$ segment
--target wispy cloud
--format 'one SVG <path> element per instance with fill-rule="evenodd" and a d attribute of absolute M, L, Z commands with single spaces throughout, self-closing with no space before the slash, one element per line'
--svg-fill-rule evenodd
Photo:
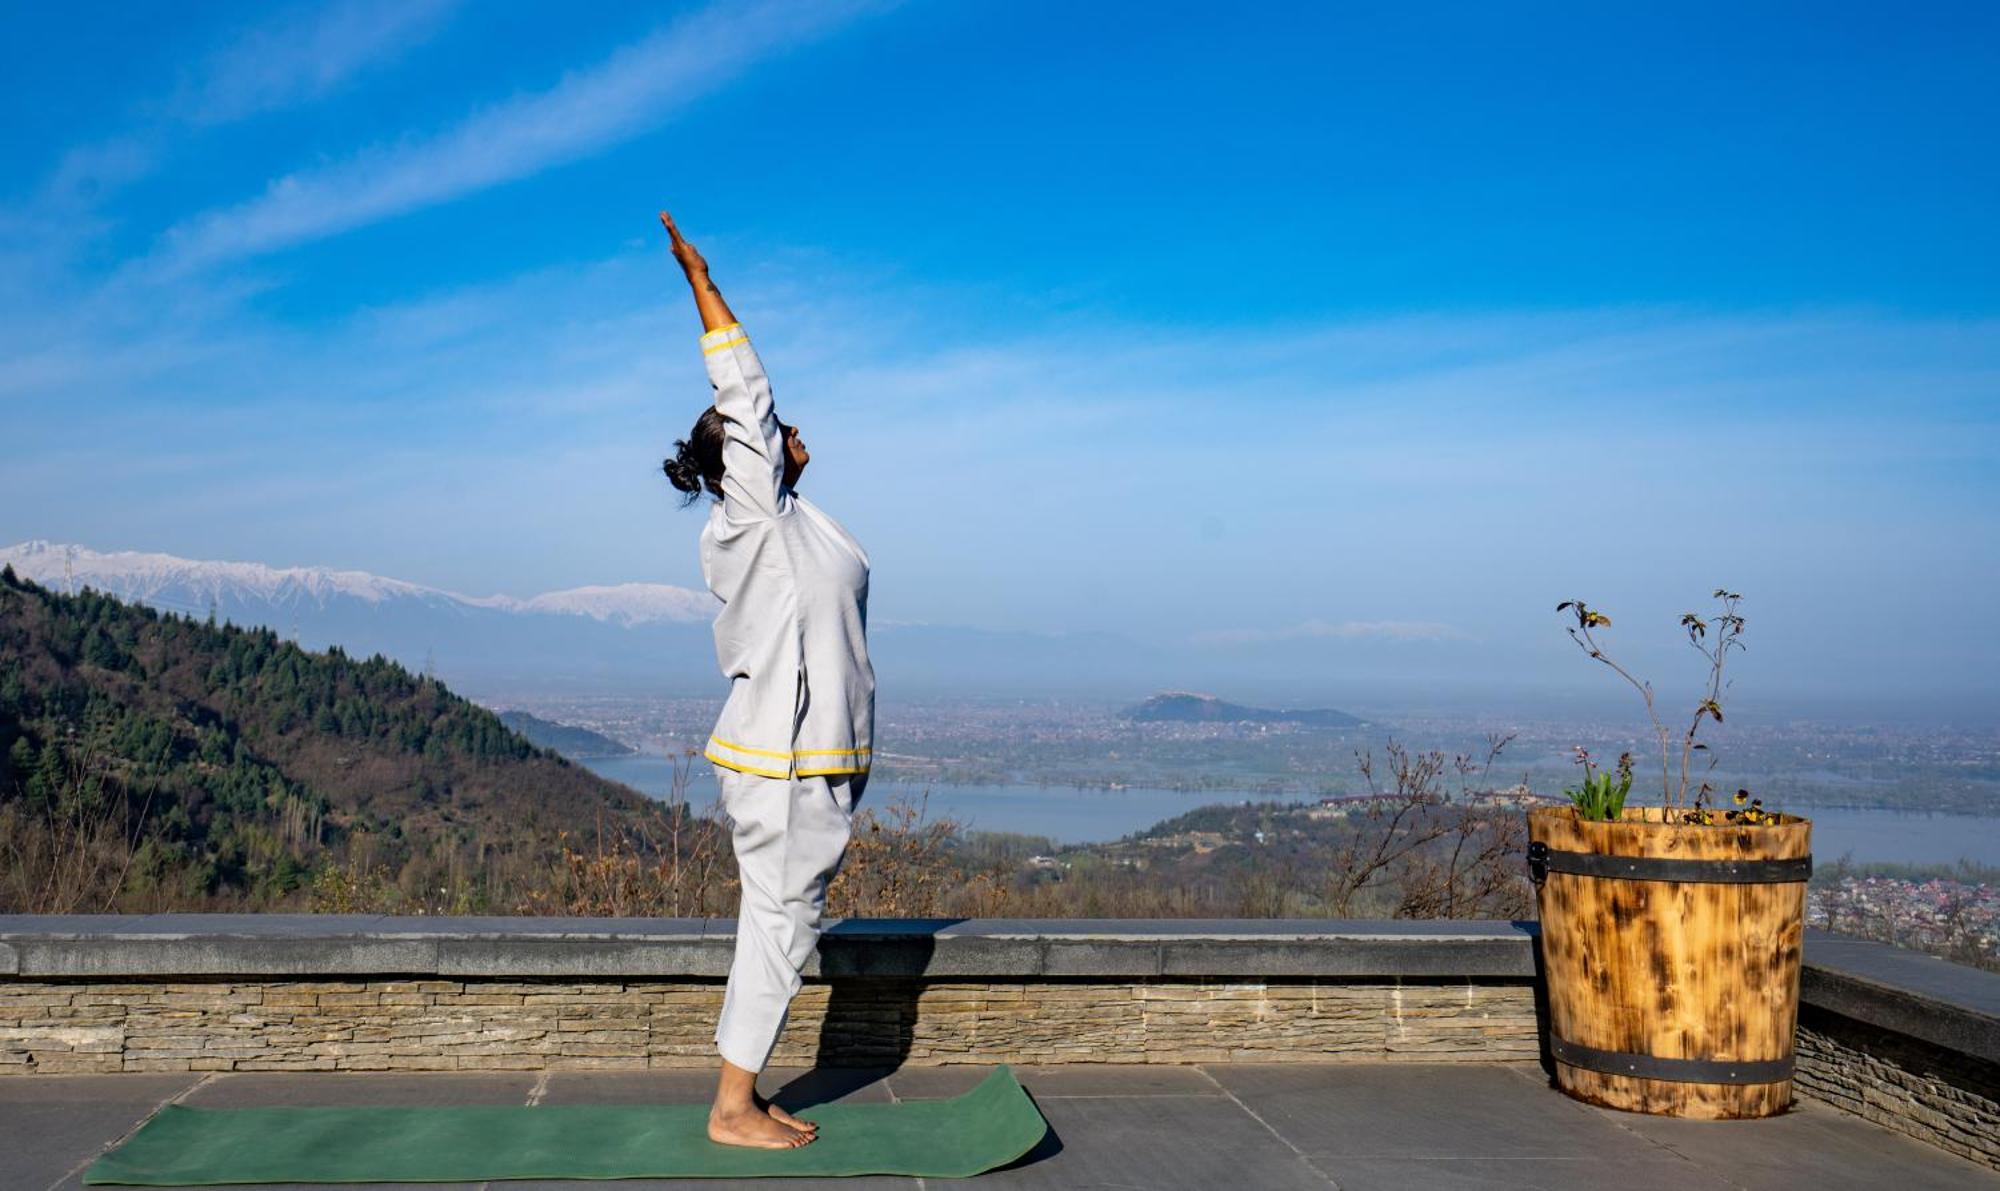
<path fill-rule="evenodd" d="M 152 173 L 169 154 L 174 139 L 190 127 L 213 126 L 323 98 L 369 69 L 385 66 L 426 41 L 443 28 L 462 0 L 344 0 L 320 7 L 299 6 L 238 33 L 189 69 L 176 94 L 140 105 L 133 113 L 131 125 L 115 135 L 70 147 L 43 182 L 32 210 L 6 213 L 10 221 L 31 226 L 39 238 L 77 239 L 97 230 L 99 222 L 87 214 L 116 190 Z"/>
<path fill-rule="evenodd" d="M 69 146 L 21 205 L 0 210 L 0 292 L 15 286 L 43 290 L 51 279 L 39 273 L 65 273 L 96 239 L 116 229 L 123 220 L 110 212 L 116 194 L 161 169 L 192 130 L 211 127 L 321 99 L 369 69 L 387 65 L 430 38 L 445 25 L 462 0 L 341 0 L 317 8 L 301 5 L 239 33 L 190 66 L 174 94 L 137 102 L 129 111 L 126 126 L 113 134 Z"/>
<path fill-rule="evenodd" d="M 433 137 L 377 146 L 335 164 L 278 178 L 256 199 L 200 215 L 168 230 L 162 259 L 169 272 L 288 247 L 449 200 L 571 160 L 655 127 L 680 107 L 768 57 L 800 45 L 875 6 L 858 0 L 814 0 L 804 4 L 768 2 L 752 4 L 715 3 L 549 88 L 485 108 Z"/>
<path fill-rule="evenodd" d="M 1351 639 L 1383 640 L 1399 642 L 1469 640 L 1471 636 L 1450 625 L 1436 622 L 1391 620 L 1330 622 L 1317 619 L 1273 629 L 1224 630 L 1197 635 L 1194 639 L 1197 644 L 1220 645 L 1240 645 L 1302 640 Z"/>
<path fill-rule="evenodd" d="M 157 138 L 147 133 L 130 133 L 76 146 L 65 152 L 43 187 L 44 203 L 74 210 L 150 172 L 161 154 Z"/>
<path fill-rule="evenodd" d="M 863 537 L 883 579 L 870 610 L 887 620 L 1129 634 L 1266 676 L 1442 673 L 1470 658 L 1568 677 L 1575 661 L 1522 627 L 1578 592 L 1616 611 L 1621 624 L 1671 626 L 1684 600 L 1725 581 L 1759 598 L 1756 667 L 1815 677 L 1877 661 L 1896 674 L 1968 662 L 1853 647 L 1835 665 L 1822 643 L 1845 633 L 1850 607 L 1890 604 L 1909 573 L 1935 580 L 1942 617 L 1984 625 L 1974 605 L 1991 588 L 1999 331 L 1992 321 L 1845 312 L 1693 315 L 1642 309 L 1361 319 L 1200 330 L 1063 314 L 1039 323 L 983 318 L 977 299 L 732 253 L 730 299 L 752 321 L 786 408 L 813 442 L 812 495 Z M 515 590 L 640 580 L 695 586 L 694 516 L 676 513 L 657 460 L 707 401 L 688 309 L 659 283 L 670 266 L 651 242 L 602 261 L 570 262 L 357 311 L 301 329 L 214 291 L 231 269 L 133 297 L 0 320 L 0 394 L 8 461 L 0 470 L 0 540 L 37 536 L 358 566 L 458 590 Z M 1686 643 L 1633 631 L 1637 664 L 1671 666 Z M 1968 656 L 1994 656 L 1985 632 Z"/>
<path fill-rule="evenodd" d="M 209 124 L 233 121 L 259 112 L 320 98 L 362 71 L 389 63 L 437 33 L 459 5 L 459 0 L 349 0 L 321 7 L 300 7 L 247 31 L 212 55 L 188 82 L 172 109 L 190 123 Z"/>

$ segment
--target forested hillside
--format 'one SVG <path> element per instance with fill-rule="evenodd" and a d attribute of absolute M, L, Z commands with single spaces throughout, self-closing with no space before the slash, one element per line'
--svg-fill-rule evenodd
<path fill-rule="evenodd" d="M 529 742 L 489 712 L 384 658 L 308 652 L 264 629 L 247 630 L 154 611 L 88 590 L 68 597 L 20 578 L 0 569 L 0 863 L 0 911 L 298 908 L 357 873 L 395 885 L 406 905 L 456 911 L 499 909 L 564 866 L 562 832 L 572 843 L 601 840 L 644 853 L 664 827 L 665 811 L 643 795 L 604 780 Z"/>
<path fill-rule="evenodd" d="M 247 630 L 159 612 L 90 591 L 67 597 L 0 569 L 0 912 L 246 910 L 710 916 L 734 911 L 736 883 L 726 830 L 714 813 L 655 803 L 532 744 L 486 710 L 383 658 L 305 651 L 264 629 Z M 1118 843 L 1061 850 L 1047 840 L 966 839 L 952 820 L 925 818 L 920 799 L 864 809 L 829 907 L 838 915 L 1245 916 L 1518 914 L 1523 887 L 1518 813 L 1488 809 L 1467 784 L 1481 767 L 1390 748 L 1382 798 L 1350 816 L 1311 806 L 1208 807 Z"/>

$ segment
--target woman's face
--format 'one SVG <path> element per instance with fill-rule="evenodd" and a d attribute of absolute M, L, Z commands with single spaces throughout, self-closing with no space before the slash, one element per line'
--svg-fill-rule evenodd
<path fill-rule="evenodd" d="M 786 463 L 785 482 L 794 485 L 811 458 L 797 427 L 781 423 L 784 440 Z"/>

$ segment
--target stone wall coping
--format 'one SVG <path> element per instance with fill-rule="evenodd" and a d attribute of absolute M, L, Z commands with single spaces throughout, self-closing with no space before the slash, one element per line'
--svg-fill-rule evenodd
<path fill-rule="evenodd" d="M 735 920 L 337 915 L 163 915 L 0 916 L 0 976 L 35 977 L 432 975 L 465 978 L 726 978 L 734 946 Z M 1533 976 L 1532 924 L 1501 922 L 1405 922 L 1290 920 L 851 919 L 830 924 L 807 975 L 948 978 L 1345 977 L 1527 978 Z"/>
<path fill-rule="evenodd" d="M 1976 1056 L 1990 1063 L 2000 1064 L 2000 974 L 1960 965 L 1916 951 L 1818 931 L 1809 931 L 1801 981 L 1801 1002 L 1896 1033 L 1918 1038 L 1950 1051 Z"/>
<path fill-rule="evenodd" d="M 26 938 L 292 937 L 335 938 L 362 936 L 626 937 L 733 937 L 737 920 L 657 917 L 414 916 L 343 914 L 182 913 L 178 914 L 98 914 L 0 915 L 0 942 Z M 1000 937 L 1076 937 L 1126 939 L 1168 937 L 1233 938 L 1308 937 L 1314 938 L 1533 939 L 1536 926 L 1531 922 L 1487 920 L 1181 919 L 878 918 L 831 920 L 827 933 L 861 936 Z"/>
<path fill-rule="evenodd" d="M 466 979 L 726 978 L 736 925 L 732 919 L 597 918 L 256 914 L 167 914 L 163 915 L 0 915 L 0 978 L 273 977 L 426 976 Z M 807 975 L 947 979 L 1176 978 L 1391 978 L 1525 981 L 1535 977 L 1534 923 L 1495 921 L 1024 919 L 851 919 L 830 924 Z M 2000 976 L 1882 944 L 1809 930 L 1801 988 L 1804 1004 L 2000 1064 Z"/>

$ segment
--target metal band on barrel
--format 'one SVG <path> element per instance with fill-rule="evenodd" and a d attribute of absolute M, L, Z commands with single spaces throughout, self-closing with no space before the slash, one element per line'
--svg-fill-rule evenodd
<path fill-rule="evenodd" d="M 1550 1054 L 1560 1062 L 1600 1073 L 1673 1082 L 1737 1085 L 1751 1085 L 1781 1082 L 1792 1078 L 1795 1058 L 1791 1055 L 1771 1060 L 1718 1060 L 1684 1059 L 1602 1050 L 1573 1043 L 1552 1035 L 1550 1039 Z"/>
<path fill-rule="evenodd" d="M 1558 872 L 1595 878 L 1721 884 L 1801 883 L 1808 880 L 1812 872 L 1812 857 L 1808 856 L 1788 859 L 1752 860 L 1628 857 L 1555 850 L 1537 842 L 1529 847 L 1529 863 L 1539 879 L 1543 873 Z"/>

